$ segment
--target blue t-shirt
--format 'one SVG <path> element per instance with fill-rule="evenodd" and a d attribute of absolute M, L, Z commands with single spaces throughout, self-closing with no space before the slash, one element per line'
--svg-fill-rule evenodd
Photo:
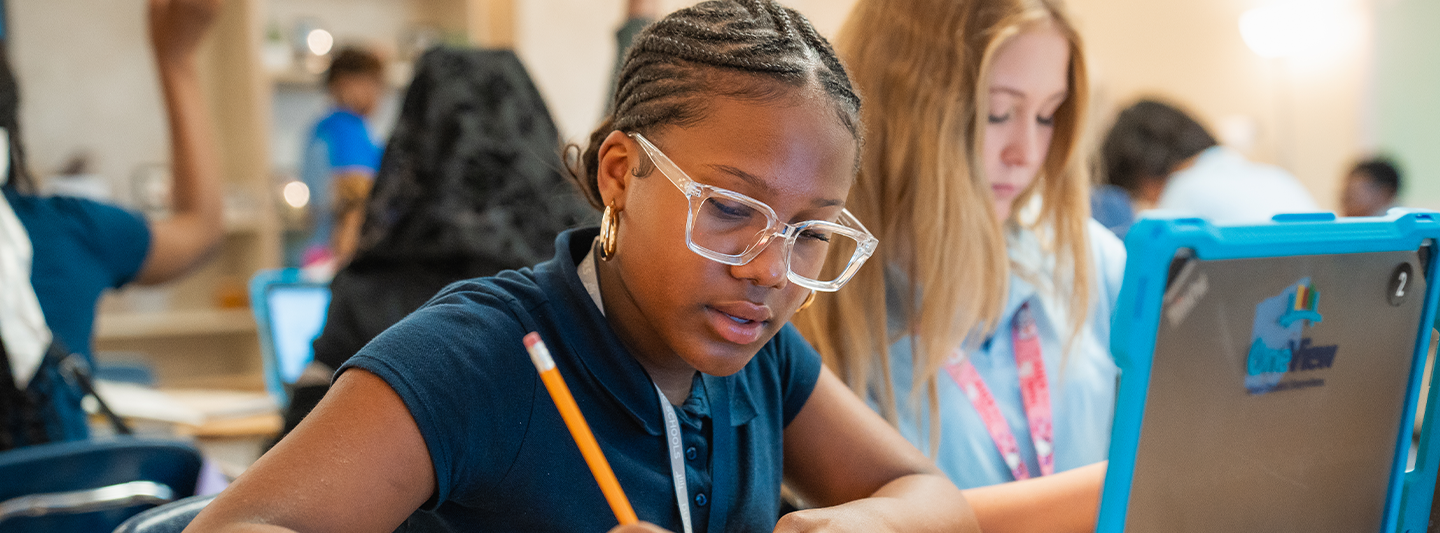
<path fill-rule="evenodd" d="M 511 531 L 604 531 L 617 523 L 537 373 L 520 339 L 530 330 L 540 333 L 640 519 L 677 531 L 682 530 L 672 482 L 660 400 L 645 370 L 624 347 L 582 285 L 575 268 L 598 232 L 593 228 L 563 232 L 556 242 L 556 257 L 535 267 L 456 283 L 370 343 L 340 369 L 361 368 L 380 376 L 403 398 L 427 445 L 435 471 L 437 491 L 413 520 L 439 521 L 456 530 Z M 677 414 L 680 419 L 692 521 L 695 532 L 770 531 L 778 520 L 783 463 L 782 431 L 803 406 L 819 378 L 820 358 L 792 326 L 787 325 L 738 373 L 724 377 L 700 375 Z"/>
<path fill-rule="evenodd" d="M 332 209 L 333 192 L 331 185 L 334 174 L 347 171 L 359 171 L 373 175 L 379 168 L 382 150 L 371 138 L 363 118 L 348 110 L 334 109 L 316 124 L 307 143 L 300 176 L 310 190 L 310 209 L 314 226 L 309 243 L 313 245 L 328 246 L 334 223 Z"/>
<path fill-rule="evenodd" d="M 96 305 L 103 291 L 125 285 L 138 273 L 148 253 L 151 235 L 145 220 L 138 214 L 113 206 L 88 200 L 68 197 L 44 197 L 21 194 L 7 187 L 4 194 L 30 238 L 33 248 L 31 281 L 48 325 L 57 339 L 72 352 L 81 354 L 92 363 L 91 346 Z M 55 391 L 56 413 L 63 435 L 51 435 L 56 440 L 84 439 L 88 434 L 78 391 Z"/>

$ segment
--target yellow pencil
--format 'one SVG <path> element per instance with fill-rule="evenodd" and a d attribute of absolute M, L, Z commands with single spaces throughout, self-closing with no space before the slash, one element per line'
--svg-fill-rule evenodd
<path fill-rule="evenodd" d="M 524 343 L 541 378 L 583 456 L 620 524 L 625 525 L 638 523 L 638 518 L 595 439 L 558 370 L 547 348 L 537 333 L 531 332 L 524 337 Z"/>

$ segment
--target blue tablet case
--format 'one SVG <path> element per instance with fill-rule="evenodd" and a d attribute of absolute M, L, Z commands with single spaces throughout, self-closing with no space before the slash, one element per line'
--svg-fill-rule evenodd
<path fill-rule="evenodd" d="M 1426 531 L 1440 458 L 1435 431 L 1426 423 L 1412 452 L 1413 428 L 1438 295 L 1433 257 L 1440 234 L 1440 212 L 1394 210 L 1385 217 L 1336 220 L 1332 214 L 1281 215 L 1267 225 L 1219 228 L 1199 219 L 1142 220 L 1130 229 L 1127 239 L 1128 262 L 1112 331 L 1112 349 L 1121 371 L 1107 472 L 1097 526 L 1098 532 L 1199 531 L 1369 531 L 1419 533 Z M 1431 387 L 1424 418 L 1432 421 L 1440 388 Z M 1406 471 L 1413 452 L 1415 467 Z"/>

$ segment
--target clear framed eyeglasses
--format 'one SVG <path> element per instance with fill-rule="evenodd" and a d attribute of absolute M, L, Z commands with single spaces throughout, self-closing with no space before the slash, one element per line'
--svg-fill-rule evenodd
<path fill-rule="evenodd" d="M 773 209 L 763 202 L 733 191 L 696 182 L 639 133 L 629 133 L 662 174 L 670 180 L 689 200 L 689 214 L 686 230 L 687 246 L 699 255 L 727 265 L 744 265 L 758 256 L 777 238 L 781 239 L 790 281 L 808 289 L 827 292 L 836 291 L 848 281 L 874 252 L 879 242 L 848 210 L 842 209 L 837 221 L 813 220 L 791 224 L 780 220 Z"/>

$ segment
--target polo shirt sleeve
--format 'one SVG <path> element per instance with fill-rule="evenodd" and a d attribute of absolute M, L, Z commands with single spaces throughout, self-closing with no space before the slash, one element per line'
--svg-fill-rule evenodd
<path fill-rule="evenodd" d="M 339 369 L 337 377 L 352 367 L 364 369 L 382 378 L 402 399 L 424 438 L 435 471 L 437 490 L 422 508 L 433 509 L 441 503 L 460 495 L 493 490 L 517 458 L 530 418 L 540 382 L 521 341 L 524 332 L 505 298 L 479 284 L 466 282 L 453 287 L 375 338 Z"/>
<path fill-rule="evenodd" d="M 133 280 L 142 267 L 149 253 L 151 234 L 148 224 L 140 214 L 115 206 L 90 200 L 70 197 L 52 197 L 51 201 L 55 211 L 63 215 L 59 220 L 70 226 L 69 231 L 96 261 L 108 287 L 117 288 Z"/>
<path fill-rule="evenodd" d="M 786 427 L 803 407 L 817 384 L 822 366 L 821 357 L 792 324 L 786 324 L 775 337 L 775 346 L 780 356 L 778 360 L 778 369 L 782 393 L 783 423 Z"/>
<path fill-rule="evenodd" d="M 373 172 L 379 167 L 379 154 L 366 129 L 363 120 L 356 116 L 337 112 L 319 125 L 317 136 L 326 142 L 330 166 L 334 171 L 349 170 L 367 170 Z"/>

